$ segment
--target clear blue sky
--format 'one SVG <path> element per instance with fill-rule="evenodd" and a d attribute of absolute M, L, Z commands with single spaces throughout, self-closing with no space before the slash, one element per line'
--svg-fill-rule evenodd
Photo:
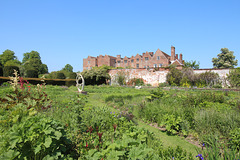
<path fill-rule="evenodd" d="M 151 51 L 155 52 L 158 48 L 163 51 L 169 54 L 171 45 L 176 46 L 176 53 L 182 53 L 185 60 L 199 60 L 201 68 L 212 68 L 212 62 L 210 61 L 220 53 L 220 49 L 225 47 L 234 52 L 234 54 L 239 61 L 237 66 L 240 66 L 240 0 L 234 0 L 152 0 L 94 0 L 42 0 L 38 1 L 32 0 L 0 0 L 0 53 L 7 49 L 13 50 L 18 59 L 22 61 L 23 53 L 34 50 L 39 52 L 43 63 L 47 64 L 50 72 L 60 70 L 67 64 L 71 64 L 75 71 L 82 71 L 83 58 L 87 58 L 88 55 L 95 56 L 108 54 L 114 56 L 118 54 L 129 57 L 138 53 L 140 54 L 146 51 Z"/>

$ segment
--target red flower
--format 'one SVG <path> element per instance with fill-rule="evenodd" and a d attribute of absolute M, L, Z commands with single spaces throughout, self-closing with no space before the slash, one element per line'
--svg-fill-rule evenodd
<path fill-rule="evenodd" d="M 68 106 L 65 107 L 68 108 Z"/>
<path fill-rule="evenodd" d="M 101 140 L 103 132 L 101 133 L 97 133 L 99 137 L 99 143 Z"/>
<path fill-rule="evenodd" d="M 86 143 L 86 149 L 88 146 L 87 141 Z"/>
<path fill-rule="evenodd" d="M 90 132 L 90 134 L 91 134 L 93 130 L 92 126 L 88 127 L 88 128 Z"/>
<path fill-rule="evenodd" d="M 19 81 L 20 85 L 20 89 L 24 89 L 24 81 L 22 77 L 19 77 L 20 83 Z"/>
<path fill-rule="evenodd" d="M 98 134 L 98 126 L 96 126 L 96 130 Z"/>
<path fill-rule="evenodd" d="M 117 127 L 117 124 L 113 124 L 114 129 L 114 133 Z"/>

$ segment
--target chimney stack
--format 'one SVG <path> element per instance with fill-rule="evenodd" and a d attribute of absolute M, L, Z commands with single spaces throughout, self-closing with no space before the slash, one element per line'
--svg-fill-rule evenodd
<path fill-rule="evenodd" d="M 121 55 L 117 55 L 117 58 L 120 59 L 121 59 Z"/>
<path fill-rule="evenodd" d="M 178 59 L 178 54 L 176 54 L 176 59 Z"/>
<path fill-rule="evenodd" d="M 171 59 L 169 60 L 174 61 L 175 59 L 175 47 L 173 46 L 171 46 Z"/>
<path fill-rule="evenodd" d="M 180 55 L 180 62 L 182 63 L 183 62 L 182 57 L 182 52 Z"/>

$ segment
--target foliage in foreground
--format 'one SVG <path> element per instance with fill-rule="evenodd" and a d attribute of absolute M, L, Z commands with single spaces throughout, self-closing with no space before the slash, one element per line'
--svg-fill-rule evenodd
<path fill-rule="evenodd" d="M 232 88 L 233 87 L 239 88 L 240 86 L 240 67 L 230 70 L 230 72 L 227 78 Z"/>

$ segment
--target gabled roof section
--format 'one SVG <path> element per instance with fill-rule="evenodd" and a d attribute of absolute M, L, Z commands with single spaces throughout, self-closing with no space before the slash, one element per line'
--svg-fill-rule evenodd
<path fill-rule="evenodd" d="M 179 60 L 175 60 L 172 64 L 181 65 L 183 65 Z"/>
<path fill-rule="evenodd" d="M 129 59 L 126 55 L 123 59 Z"/>
<path fill-rule="evenodd" d="M 155 52 L 149 52 L 149 53 L 153 58 L 154 53 Z"/>
<path fill-rule="evenodd" d="M 95 58 L 96 60 L 96 57 L 88 56 L 87 59 L 90 58 Z"/>
<path fill-rule="evenodd" d="M 164 58 L 169 59 L 170 56 L 164 52 L 159 49 L 158 48 L 156 52 L 155 53 L 155 54 L 160 53 L 161 55 L 161 53 L 166 57 Z"/>
<path fill-rule="evenodd" d="M 138 58 L 136 57 L 140 57 L 141 59 L 142 56 L 138 54 L 134 57 Z"/>
<path fill-rule="evenodd" d="M 164 52 L 162 50 L 162 52 L 166 57 L 167 58 L 171 57 L 170 56 Z"/>
<path fill-rule="evenodd" d="M 143 55 L 146 56 L 152 56 L 148 53 L 150 52 L 145 51 L 147 52 Z"/>

